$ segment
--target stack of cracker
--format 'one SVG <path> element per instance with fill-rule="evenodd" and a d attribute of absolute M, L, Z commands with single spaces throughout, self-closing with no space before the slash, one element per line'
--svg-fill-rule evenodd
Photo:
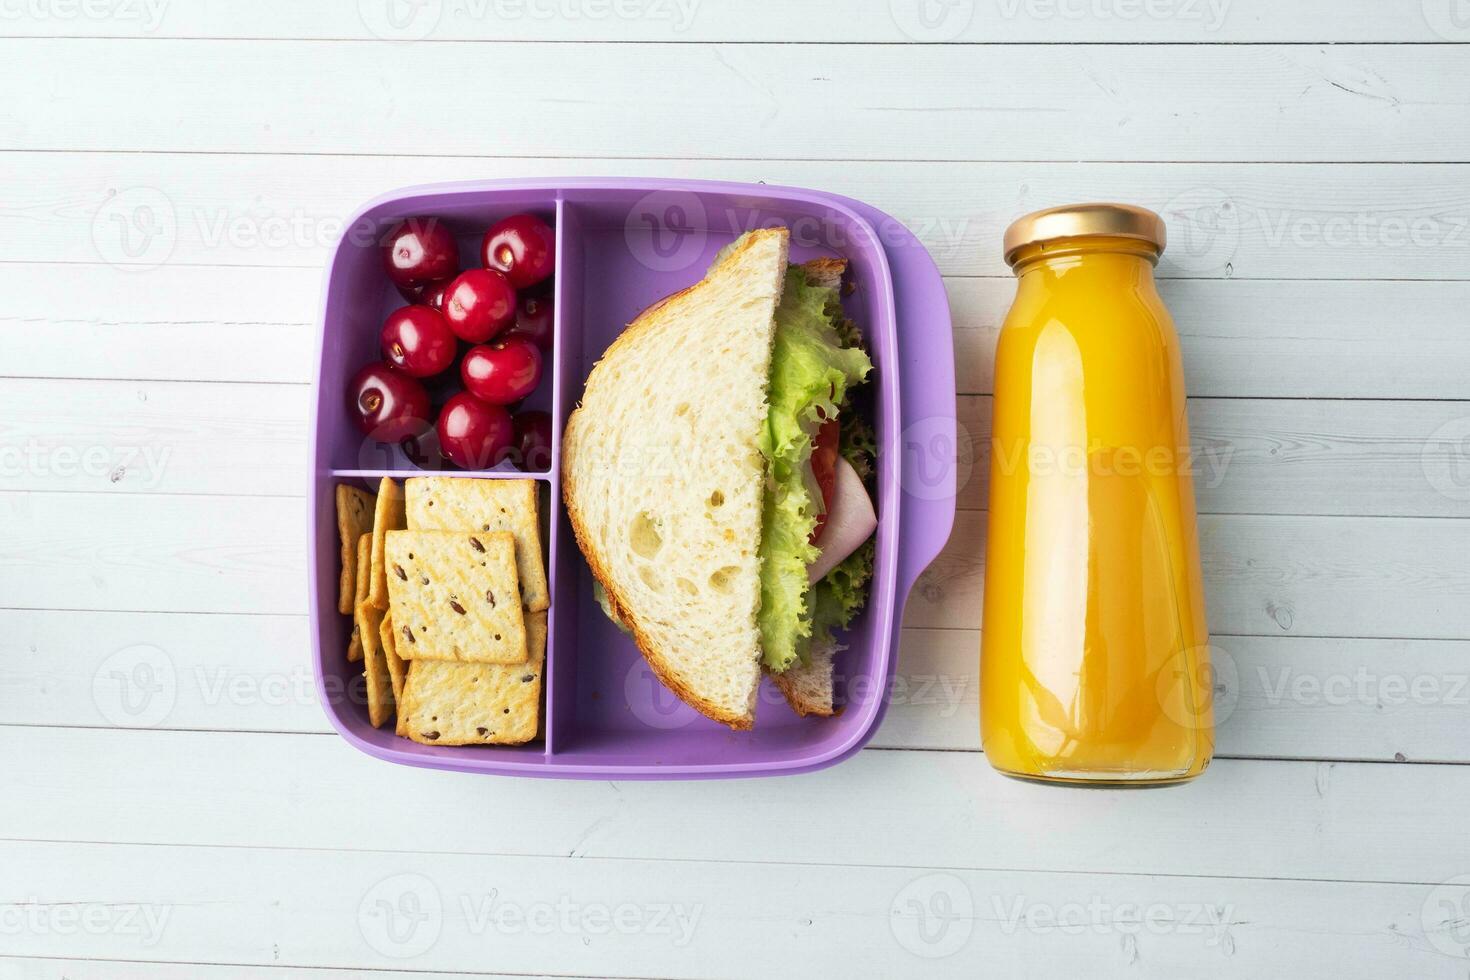
<path fill-rule="evenodd" d="M 364 662 L 370 723 L 379 728 L 397 713 L 396 734 L 422 743 L 435 745 L 522 744 L 538 734 L 549 600 L 533 480 L 426 477 L 408 479 L 403 487 L 385 477 L 376 496 L 346 485 L 337 486 L 338 525 L 343 549 L 339 610 L 355 617 L 347 658 Z"/>

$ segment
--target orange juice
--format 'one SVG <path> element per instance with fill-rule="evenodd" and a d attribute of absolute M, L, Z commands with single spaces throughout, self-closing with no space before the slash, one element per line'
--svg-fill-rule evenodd
<path fill-rule="evenodd" d="M 1052 781 L 1128 784 L 1175 782 L 1203 772 L 1213 753 L 1212 694 L 1180 352 L 1172 321 L 1155 288 L 1153 268 L 1164 247 L 1164 223 L 1150 211 L 1118 205 L 1081 205 L 1028 215 L 1007 230 L 1005 255 L 1019 279 L 1017 295 L 1000 334 L 996 360 L 981 672 L 982 744 L 992 765 L 1006 774 Z"/>

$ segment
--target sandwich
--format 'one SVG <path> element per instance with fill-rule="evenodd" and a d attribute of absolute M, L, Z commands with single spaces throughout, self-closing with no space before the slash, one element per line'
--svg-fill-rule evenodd
<path fill-rule="evenodd" d="M 768 675 L 799 714 L 829 715 L 835 712 L 833 671 L 839 631 L 849 626 L 865 603 L 874 560 L 874 434 L 858 407 L 862 386 L 874 370 L 857 327 L 841 312 L 840 287 L 845 263 L 834 258 L 790 265 L 787 228 L 747 232 L 721 251 L 702 280 L 643 311 L 610 346 L 588 376 L 582 401 L 569 420 L 563 437 L 562 488 L 571 525 L 594 578 L 602 607 L 634 640 L 655 675 L 676 695 L 706 716 L 740 730 L 752 728 L 762 672 Z"/>

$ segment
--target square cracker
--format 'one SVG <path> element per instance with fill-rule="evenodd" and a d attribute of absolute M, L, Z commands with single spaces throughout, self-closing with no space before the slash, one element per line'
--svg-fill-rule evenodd
<path fill-rule="evenodd" d="M 518 597 L 514 539 L 509 532 L 399 530 L 387 532 L 386 555 L 390 615 L 399 633 L 396 652 L 406 660 L 421 659 L 503 664 L 527 662 L 527 649 L 523 614 Z"/>
<path fill-rule="evenodd" d="M 374 511 L 371 568 L 368 601 L 381 610 L 388 607 L 388 596 L 384 558 L 384 548 L 387 532 L 406 528 L 403 490 L 392 478 L 384 477 L 381 481 Z"/>
<path fill-rule="evenodd" d="M 371 530 L 371 522 L 374 509 L 373 495 L 349 484 L 338 484 L 335 489 L 336 516 L 340 542 L 340 559 L 342 568 L 339 583 L 339 595 L 338 610 L 342 615 L 352 615 L 354 611 L 354 588 L 357 578 L 357 544 L 361 535 Z"/>
<path fill-rule="evenodd" d="M 531 611 L 547 610 L 550 604 L 538 516 L 536 481 L 527 479 L 506 479 L 447 477 L 413 477 L 406 481 L 406 510 L 408 527 L 417 530 L 469 530 L 510 532 L 515 538 L 517 564 L 523 607 Z"/>
<path fill-rule="evenodd" d="M 541 692 L 545 661 L 546 613 L 528 613 L 525 618 L 530 657 L 525 665 L 468 664 L 421 660 L 413 661 L 399 715 L 398 733 L 420 743 L 437 745 L 522 744 L 536 738 L 539 729 Z"/>
<path fill-rule="evenodd" d="M 370 564 L 371 544 L 371 533 L 359 536 L 357 551 L 357 562 L 356 589 L 354 601 L 352 631 L 347 652 L 348 662 L 356 662 L 362 660 L 363 654 L 360 631 L 360 622 L 356 613 L 358 606 L 366 600 Z"/>
<path fill-rule="evenodd" d="M 391 677 L 380 637 L 380 627 L 385 613 L 368 602 L 358 603 L 356 612 L 363 650 L 366 682 L 366 693 L 371 724 L 375 727 L 382 727 L 393 714 L 395 706 Z"/>
<path fill-rule="evenodd" d="M 393 626 L 391 615 L 384 614 L 380 626 L 380 644 L 385 656 L 395 702 L 401 703 L 408 664 L 398 656 L 396 650 L 396 633 Z"/>

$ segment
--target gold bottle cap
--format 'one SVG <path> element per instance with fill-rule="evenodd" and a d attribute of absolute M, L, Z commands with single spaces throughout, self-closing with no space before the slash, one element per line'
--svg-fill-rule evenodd
<path fill-rule="evenodd" d="M 1113 203 L 1085 203 L 1046 209 L 1030 213 L 1014 221 L 1006 230 L 1003 241 L 1004 257 L 1008 265 L 1013 265 L 1016 253 L 1026 245 L 1066 238 L 1101 236 L 1137 239 L 1153 244 L 1160 254 L 1165 249 L 1166 235 L 1164 220 L 1157 214 L 1143 207 Z"/>

